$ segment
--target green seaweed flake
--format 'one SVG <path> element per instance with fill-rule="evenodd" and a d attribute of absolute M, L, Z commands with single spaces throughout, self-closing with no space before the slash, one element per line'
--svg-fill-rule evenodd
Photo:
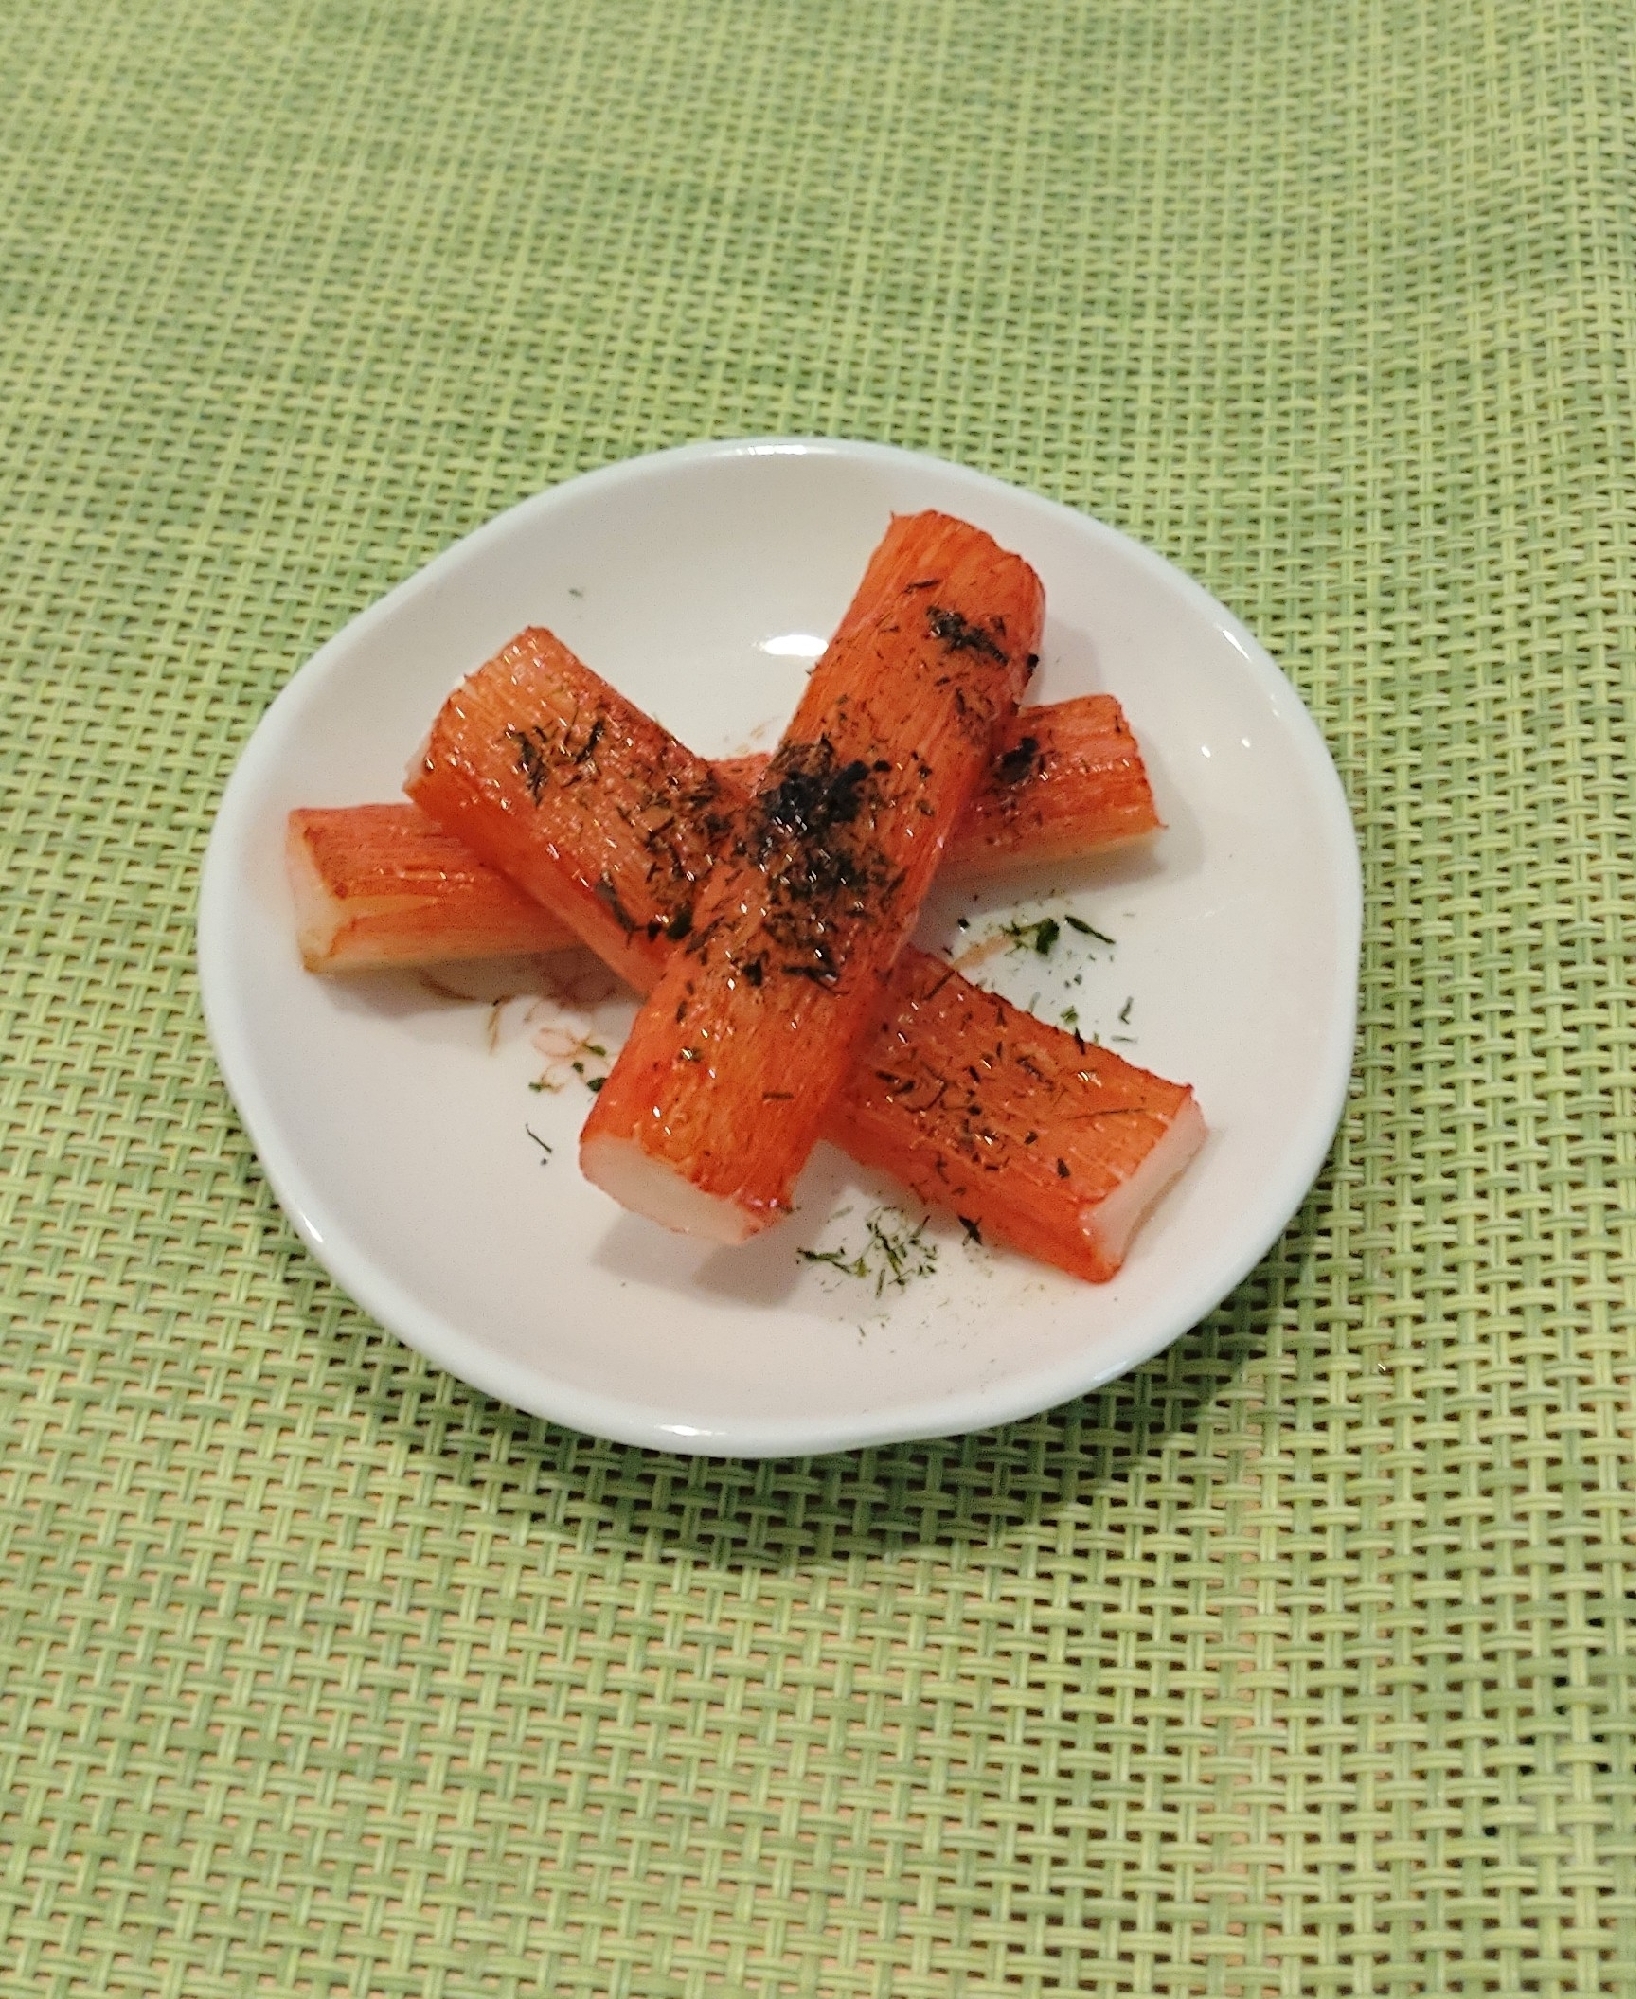
<path fill-rule="evenodd" d="M 844 1276 L 866 1282 L 873 1280 L 875 1297 L 882 1296 L 887 1285 L 903 1290 L 914 1280 L 935 1274 L 939 1245 L 926 1239 L 929 1215 L 913 1226 L 898 1210 L 882 1206 L 872 1211 L 866 1220 L 866 1237 L 862 1250 L 855 1254 L 844 1246 L 825 1251 L 798 1248 L 797 1255 L 801 1261 L 829 1266 Z"/>
<path fill-rule="evenodd" d="M 1041 956 L 1050 956 L 1061 936 L 1061 924 L 1056 918 L 1047 917 L 1031 923 L 1012 922 L 1003 926 L 1003 933 L 1012 943 L 1013 948 L 1030 950 Z"/>

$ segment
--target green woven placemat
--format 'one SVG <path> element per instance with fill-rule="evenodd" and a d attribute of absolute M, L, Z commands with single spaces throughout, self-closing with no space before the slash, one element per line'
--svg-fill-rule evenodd
<path fill-rule="evenodd" d="M 15 1994 L 1636 1994 L 1635 1217 L 1631 981 L 1636 36 L 1627 6 L 1433 0 L 541 0 L 8 2 L 0 10 L 0 599 L 6 827 L 0 1670 L 0 1981 Z M 271 1203 L 204 1045 L 189 954 L 199 858 L 221 784 L 272 693 L 344 619 L 503 504 L 581 468 L 695 436 L 791 431 L 877 436 L 965 460 L 1098 513 L 1179 561 L 1258 629 L 1312 703 L 1354 800 L 1370 895 L 1355 1095 L 1328 1170 L 1275 1254 L 1205 1326 L 1107 1393 L 1001 1432 L 800 1464 L 664 1460 L 527 1421 L 426 1367 L 336 1294 Z"/>

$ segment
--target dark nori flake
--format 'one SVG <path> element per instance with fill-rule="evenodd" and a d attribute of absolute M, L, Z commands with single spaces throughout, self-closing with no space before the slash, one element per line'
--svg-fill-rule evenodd
<path fill-rule="evenodd" d="M 1032 923 L 1015 923 L 1002 926 L 1002 933 L 1012 941 L 1013 948 L 1029 949 L 1041 956 L 1049 956 L 1060 938 L 1062 925 L 1054 918 L 1045 918 Z"/>
<path fill-rule="evenodd" d="M 615 884 L 605 873 L 596 884 L 595 895 L 611 912 L 615 920 L 628 936 L 637 928 L 635 921 L 624 908 L 620 901 Z"/>
<path fill-rule="evenodd" d="M 839 975 L 832 960 L 826 963 L 821 961 L 810 965 L 797 963 L 783 965 L 779 968 L 789 975 L 806 978 L 823 987 L 830 988 L 837 984 Z"/>
<path fill-rule="evenodd" d="M 606 719 L 600 715 L 593 719 L 580 742 L 573 741 L 579 718 L 578 709 L 569 721 L 553 721 L 552 727 L 536 722 L 522 727 L 508 726 L 503 733 L 515 746 L 516 766 L 534 803 L 539 806 L 554 770 L 564 784 L 579 782 L 582 777 L 595 774 L 594 756 L 606 729 Z"/>
<path fill-rule="evenodd" d="M 516 766 L 534 803 L 538 806 L 549 778 L 548 741 L 543 731 L 536 724 L 530 731 L 508 726 L 504 734 L 516 747 Z"/>
<path fill-rule="evenodd" d="M 1040 754 L 1039 740 L 1032 736 L 1024 736 L 997 760 L 994 768 L 998 778 L 1002 783 L 1015 784 L 1029 776 Z"/>
<path fill-rule="evenodd" d="M 860 789 L 869 775 L 869 767 L 859 758 L 837 766 L 832 745 L 826 735 L 815 745 L 795 745 L 771 790 L 764 790 L 756 802 L 766 823 L 762 838 L 763 853 L 769 844 L 773 828 L 804 838 L 822 839 L 856 819 L 861 807 Z"/>
<path fill-rule="evenodd" d="M 1009 656 L 996 642 L 990 633 L 968 622 L 958 610 L 944 608 L 934 604 L 927 607 L 927 622 L 932 635 L 950 653 L 969 651 L 1004 664 L 1009 662 Z"/>
<path fill-rule="evenodd" d="M 886 801 L 881 775 L 862 759 L 842 760 L 827 735 L 781 746 L 745 817 L 741 840 L 744 854 L 761 872 L 766 885 L 765 929 L 777 950 L 777 969 L 833 987 L 847 958 L 847 934 L 889 908 L 902 874 L 889 860 L 874 829 Z M 706 938 L 695 935 L 693 950 L 703 952 Z"/>

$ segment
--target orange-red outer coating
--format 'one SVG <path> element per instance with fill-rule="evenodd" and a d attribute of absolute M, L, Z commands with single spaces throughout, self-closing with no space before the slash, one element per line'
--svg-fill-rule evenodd
<path fill-rule="evenodd" d="M 1056 704 L 1019 710 L 1005 729 L 987 779 L 973 794 L 952 841 L 947 864 L 969 877 L 1065 861 L 1152 833 L 1161 827 L 1143 758 L 1116 698 L 1095 693 Z"/>
<path fill-rule="evenodd" d="M 1030 565 L 969 524 L 931 511 L 893 523 L 894 561 L 873 612 L 850 617 L 814 667 L 792 721 L 699 899 L 690 930 L 637 1018 L 581 1135 L 581 1169 L 620 1198 L 665 1215 L 672 1196 L 634 1193 L 622 1145 L 715 1204 L 719 1225 L 694 1209 L 701 1225 L 749 1234 L 790 1210 L 793 1185 L 883 1003 L 895 958 L 913 926 L 955 823 L 989 765 L 998 728 L 1010 717 L 1036 663 L 1044 612 L 1044 590 Z"/>
<path fill-rule="evenodd" d="M 308 970 L 347 970 L 434 963 L 452 959 L 543 954 L 579 944 L 577 934 L 458 841 L 436 828 L 412 803 L 294 810 L 289 816 L 287 835 L 288 870 L 297 905 L 297 937 Z"/>
<path fill-rule="evenodd" d="M 1122 1260 L 1123 1236 L 1114 1250 L 1105 1245 L 1090 1216 L 1135 1174 L 1189 1104 L 1192 1093 L 1015 1008 L 922 953 L 905 953 L 894 983 L 891 1009 L 862 1051 L 853 1079 L 834 1107 L 828 1134 L 855 1159 L 890 1173 L 928 1202 L 952 1211 L 978 1231 L 1095 1282 L 1112 1277 Z"/>
<path fill-rule="evenodd" d="M 462 683 L 441 709 L 405 789 L 435 824 L 549 908 L 638 990 L 646 993 L 663 967 L 665 933 L 685 934 L 702 885 L 729 839 L 731 821 L 743 797 L 664 729 L 593 674 L 551 632 L 530 627 Z"/>

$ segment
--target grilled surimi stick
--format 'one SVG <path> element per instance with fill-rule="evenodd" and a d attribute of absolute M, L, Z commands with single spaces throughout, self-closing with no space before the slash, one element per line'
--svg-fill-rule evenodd
<path fill-rule="evenodd" d="M 745 795 L 584 666 L 552 633 L 534 627 L 519 635 L 457 688 L 439 713 L 406 786 L 415 804 L 445 835 L 505 876 L 560 920 L 640 992 L 650 992 L 668 956 L 667 940 L 688 936 L 697 899 Z"/>
<path fill-rule="evenodd" d="M 441 960 L 549 952 L 577 944 L 578 935 L 432 824 L 414 805 L 403 802 L 295 811 L 290 816 L 287 857 L 297 902 L 298 938 L 307 969 L 331 971 L 436 963 Z M 952 835 L 943 868 L 966 877 L 1080 857 L 1148 834 L 1160 826 L 1140 751 L 1114 696 L 1095 694 L 1019 711 L 999 734 L 995 758 Z M 740 791 L 752 791 L 769 759 L 762 755 L 721 760 L 716 772 Z"/>
<path fill-rule="evenodd" d="M 826 1136 L 985 1232 L 1084 1278 L 1110 1276 L 1137 1224 L 1203 1140 L 1203 1123 L 1191 1093 L 1042 1023 L 910 947 L 897 960 L 889 1005 L 826 1124 Z M 703 795 L 713 816 L 735 803 L 701 759 L 687 759 L 666 732 L 591 673 L 547 633 L 527 632 L 466 681 L 439 723 L 444 742 L 435 772 L 416 781 L 426 806 L 523 889 L 572 919 L 575 929 L 642 992 L 653 987 L 711 863 L 707 840 L 693 835 L 679 807 Z M 981 1024 L 982 1041 L 972 1060 L 986 1117 L 977 1120 L 960 1074 L 949 1089 L 906 1087 L 911 1076 L 944 1077 L 951 1063 L 933 1040 L 940 1018 Z M 1038 1158 L 1051 1168 L 1044 1190 L 1026 1168 L 1019 1199 L 1008 1177 L 1015 1162 Z M 934 1015 L 923 995 L 939 981 Z"/>
<path fill-rule="evenodd" d="M 348 970 L 435 963 L 450 959 L 547 953 L 578 944 L 575 933 L 406 802 L 292 811 L 287 825 L 286 862 L 296 905 L 298 945 L 308 971 Z"/>
<path fill-rule="evenodd" d="M 952 1210 L 969 1227 L 1095 1282 L 1114 1276 L 1139 1222 L 1203 1142 L 1204 1121 L 1190 1090 L 1135 1067 L 1110 1051 L 1038 1021 L 924 954 L 907 951 L 900 960 L 889 1012 L 863 1049 L 851 1085 L 836 1102 L 827 1133 L 858 1161 L 889 1173 L 930 1203 Z"/>
<path fill-rule="evenodd" d="M 905 568 L 874 613 L 849 624 L 819 658 L 782 740 L 699 898 L 690 933 L 638 1015 L 581 1135 L 581 1171 L 625 1206 L 671 1228 L 719 1242 L 741 1242 L 791 1210 L 793 1184 L 883 1002 L 895 957 L 915 922 L 956 821 L 989 765 L 998 728 L 1013 712 L 1036 660 L 1045 605 L 1035 571 L 975 527 L 930 511 L 900 525 Z"/>

